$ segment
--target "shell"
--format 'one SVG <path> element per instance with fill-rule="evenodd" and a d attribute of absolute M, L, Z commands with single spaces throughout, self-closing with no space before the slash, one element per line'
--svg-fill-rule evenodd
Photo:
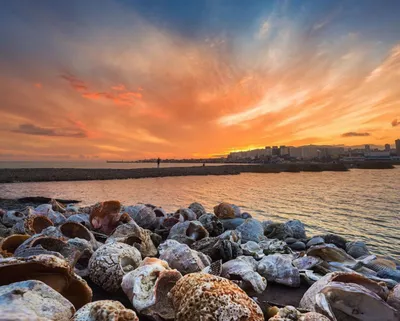
<path fill-rule="evenodd" d="M 258 273 L 263 276 L 269 281 L 293 287 L 300 287 L 300 275 L 299 271 L 296 267 L 292 266 L 292 259 L 290 255 L 284 254 L 272 254 L 264 257 L 259 263 L 257 269 Z"/>
<path fill-rule="evenodd" d="M 92 246 L 87 240 L 79 238 L 68 239 L 67 243 L 76 248 L 80 253 L 80 255 L 77 261 L 74 266 L 74 272 L 81 277 L 87 277 L 89 274 L 89 263 L 90 259 L 94 252 Z"/>
<path fill-rule="evenodd" d="M 92 297 L 92 291 L 85 281 L 75 274 L 69 264 L 64 260 L 51 255 L 39 255 L 26 258 L 12 258 L 0 259 L 0 285 L 6 285 L 14 282 L 18 282 L 26 280 L 38 280 L 44 282 L 62 295 L 72 303 L 76 309 L 91 301 Z"/>
<path fill-rule="evenodd" d="M 189 221 L 193 221 L 197 219 L 197 214 L 192 210 L 188 208 L 180 208 L 174 213 L 173 217 L 178 218 L 180 222 Z"/>
<path fill-rule="evenodd" d="M 206 211 L 202 204 L 195 202 L 193 203 L 191 203 L 188 208 L 192 210 L 192 211 L 196 213 L 197 219 L 201 217 L 202 215 L 206 214 Z"/>
<path fill-rule="evenodd" d="M 139 205 L 125 207 L 123 208 L 124 212 L 128 213 L 131 218 L 141 227 L 143 228 L 152 230 L 158 227 L 159 221 L 157 217 L 156 211 L 152 208 L 148 206 L 141 204 L 137 204 Z"/>
<path fill-rule="evenodd" d="M 357 261 L 343 250 L 333 245 L 329 244 L 326 244 L 322 245 L 317 245 L 312 247 L 307 251 L 307 255 L 310 256 L 320 257 L 323 260 L 327 262 L 338 262 L 351 265 L 357 263 Z"/>
<path fill-rule="evenodd" d="M 400 284 L 399 284 L 393 288 L 389 294 L 387 298 L 387 303 L 399 311 L 400 311 Z"/>
<path fill-rule="evenodd" d="M 160 259 L 166 261 L 172 269 L 176 269 L 184 275 L 189 273 L 198 272 L 202 270 L 207 266 L 211 265 L 211 260 L 208 256 L 196 251 L 189 248 L 186 244 L 182 244 L 174 240 L 168 240 L 160 245 L 158 249 L 160 254 Z"/>
<path fill-rule="evenodd" d="M 64 205 L 63 205 L 55 199 L 51 199 L 49 203 L 51 204 L 52 208 L 52 210 L 57 212 L 64 213 L 66 212 L 66 209 Z"/>
<path fill-rule="evenodd" d="M 123 276 L 137 267 L 141 261 L 141 254 L 136 248 L 126 244 L 117 242 L 109 243 L 102 246 L 94 252 L 89 261 L 89 275 L 91 280 L 96 284 L 100 286 L 105 290 L 109 292 L 116 292 L 120 287 Z"/>
<path fill-rule="evenodd" d="M 70 216 L 69 216 L 67 220 L 67 222 L 74 222 L 79 223 L 83 225 L 88 228 L 91 228 L 91 225 L 89 219 L 89 215 L 85 214 L 74 214 Z"/>
<path fill-rule="evenodd" d="M 228 279 L 239 280 L 239 285 L 243 290 L 249 289 L 253 290 L 257 293 L 262 293 L 266 289 L 267 285 L 267 280 L 255 271 L 254 266 L 244 260 L 237 259 L 226 262 L 222 266 L 222 272 L 221 276 Z"/>
<path fill-rule="evenodd" d="M 245 220 L 244 218 L 233 218 L 231 219 L 220 219 L 221 223 L 222 223 L 225 230 L 234 230 L 246 221 Z"/>
<path fill-rule="evenodd" d="M 346 245 L 346 252 L 354 258 L 358 258 L 362 256 L 369 255 L 370 253 L 365 243 L 361 241 L 355 241 L 353 242 L 347 242 Z"/>
<path fill-rule="evenodd" d="M 292 232 L 292 237 L 296 238 L 297 239 L 306 239 L 306 235 L 305 226 L 300 220 L 290 220 L 285 223 L 285 224 Z"/>
<path fill-rule="evenodd" d="M 224 228 L 222 222 L 213 214 L 209 213 L 203 215 L 198 219 L 199 221 L 208 232 L 210 236 L 217 236 L 223 233 L 224 232 Z"/>
<path fill-rule="evenodd" d="M 241 234 L 239 231 L 233 230 L 228 230 L 230 231 L 225 231 L 225 232 L 218 236 L 218 238 L 222 239 L 229 240 L 232 242 L 240 244 L 241 242 Z"/>
<path fill-rule="evenodd" d="M 265 256 L 263 250 L 258 243 L 252 241 L 248 241 L 247 243 L 241 245 L 242 251 L 243 249 L 243 254 L 246 255 L 254 257 L 256 259 L 260 259 Z"/>
<path fill-rule="evenodd" d="M 345 249 L 346 247 L 347 240 L 340 236 L 335 234 L 327 234 L 323 236 L 322 236 L 326 244 L 333 244 L 340 248 Z"/>
<path fill-rule="evenodd" d="M 327 301 L 328 311 L 332 311 L 338 321 L 343 321 L 355 318 L 361 318 L 361 320 L 380 320 L 385 321 L 398 320 L 399 315 L 397 311 L 389 305 L 371 290 L 357 284 L 337 282 L 331 282 L 320 291 L 321 300 Z"/>
<path fill-rule="evenodd" d="M 371 291 L 376 294 L 384 300 L 387 298 L 387 294 L 388 292 L 386 288 L 381 286 L 380 284 L 367 278 L 360 274 L 351 272 L 334 272 L 326 275 L 312 285 L 305 293 L 302 298 L 300 302 L 300 307 L 308 310 L 315 311 L 317 304 L 317 296 L 321 291 L 325 287 L 332 282 L 341 283 L 347 283 L 356 284 L 361 286 Z"/>
<path fill-rule="evenodd" d="M 30 237 L 29 235 L 21 235 L 16 234 L 9 236 L 1 240 L 0 245 L 0 254 L 4 257 L 8 257 L 13 256 L 16 249 Z"/>
<path fill-rule="evenodd" d="M 41 281 L 31 280 L 12 283 L 1 287 L 0 288 L 0 310 L 2 311 L 0 319 L 4 320 L 3 309 L 11 306 L 16 310 L 25 309 L 32 312 L 35 317 L 42 318 L 46 318 L 51 320 L 68 321 L 75 314 L 75 308 L 69 301 L 56 291 Z M 10 318 L 9 320 L 18 320 Z M 26 320 L 25 318 L 19 320 Z"/>
<path fill-rule="evenodd" d="M 232 282 L 224 278 L 203 273 L 194 273 L 185 276 L 177 282 L 170 292 L 170 296 L 175 312 L 175 321 L 185 321 L 189 320 L 194 321 L 210 320 L 227 321 L 235 320 L 250 321 L 264 321 L 264 316 L 259 306 L 251 299 L 247 296 L 245 292 Z"/>
<path fill-rule="evenodd" d="M 133 310 L 125 308 L 119 301 L 107 300 L 102 300 L 93 302 L 87 304 L 78 310 L 71 321 L 106 321 L 139 321 L 139 320 L 136 314 Z"/>
<path fill-rule="evenodd" d="M 76 248 L 61 239 L 52 237 L 44 236 L 39 236 L 37 237 L 33 237 L 31 238 L 16 249 L 14 256 L 19 257 L 27 257 L 35 255 L 44 254 L 48 254 L 55 255 L 60 254 L 73 268 L 78 260 L 82 253 Z"/>
<path fill-rule="evenodd" d="M 114 242 L 118 242 L 125 243 L 132 246 L 136 247 L 140 252 L 143 258 L 147 257 L 156 256 L 158 252 L 156 247 L 153 242 L 151 236 L 153 234 L 151 231 L 144 229 L 140 227 L 132 220 L 130 223 L 121 225 L 117 227 L 111 236 L 107 239 L 106 243 Z"/>
<path fill-rule="evenodd" d="M 170 269 L 167 262 L 154 258 L 146 258 L 137 269 L 126 274 L 123 278 L 121 286 L 123 290 L 128 297 L 135 309 L 142 314 L 148 316 L 152 316 L 158 319 L 174 319 L 174 312 L 171 304 L 168 300 L 167 294 L 182 276 L 179 271 Z"/>
<path fill-rule="evenodd" d="M 220 219 L 224 219 L 235 218 L 235 209 L 231 204 L 222 202 L 218 205 L 214 207 L 214 212 L 216 216 Z"/>
<path fill-rule="evenodd" d="M 98 230 L 108 235 L 117 227 L 120 217 L 121 203 L 118 201 L 104 201 L 106 202 L 101 202 L 94 205 L 91 210 L 89 219 L 91 224 L 93 228 Z"/>
<path fill-rule="evenodd" d="M 196 241 L 209 236 L 208 231 L 204 228 L 200 222 L 196 221 L 186 221 L 177 224 L 172 227 L 168 236 L 168 239 L 176 240 L 178 242 L 190 245 Z"/>
<path fill-rule="evenodd" d="M 2 220 L 2 224 L 6 226 L 7 227 L 12 227 L 18 222 L 24 220 L 27 215 L 19 211 L 8 211 L 3 215 Z"/>
<path fill-rule="evenodd" d="M 262 225 L 258 220 L 252 219 L 246 219 L 240 226 L 235 229 L 240 232 L 242 237 L 242 243 L 245 243 L 249 241 L 253 241 L 257 243 L 266 239 L 264 235 L 264 230 Z"/>
<path fill-rule="evenodd" d="M 322 259 L 311 256 L 304 256 L 293 260 L 292 263 L 292 264 L 300 270 L 307 270 L 311 269 L 315 266 L 320 264 L 324 261 Z"/>
<path fill-rule="evenodd" d="M 46 228 L 54 225 L 53 223 L 47 216 L 43 215 L 29 215 L 22 221 L 20 221 L 13 226 L 12 233 L 15 234 L 28 234 L 32 235 L 40 233 Z"/>
<path fill-rule="evenodd" d="M 284 240 L 288 238 L 293 237 L 293 232 L 291 228 L 287 225 L 282 223 L 271 223 L 273 224 L 268 224 L 265 228 L 265 236 L 270 239 L 275 239 Z"/>
<path fill-rule="evenodd" d="M 92 232 L 88 230 L 85 226 L 79 223 L 75 222 L 66 222 L 59 227 L 59 230 L 64 238 L 68 240 L 69 239 L 78 238 L 83 239 L 87 241 L 92 245 L 94 251 L 98 248 L 98 244 Z"/>
<path fill-rule="evenodd" d="M 204 254 L 209 256 L 213 261 L 221 260 L 224 262 L 234 259 L 239 256 L 243 254 L 243 252 L 238 244 L 235 243 L 228 240 L 221 239 L 216 237 L 208 237 L 210 238 L 205 238 L 198 241 L 192 244 L 191 248 Z"/>

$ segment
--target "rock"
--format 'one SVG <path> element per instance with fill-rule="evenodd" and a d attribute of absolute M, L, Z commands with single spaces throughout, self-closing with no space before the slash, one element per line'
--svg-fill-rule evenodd
<path fill-rule="evenodd" d="M 38 318 L 45 318 L 50 320 L 69 321 L 75 312 L 75 307 L 66 298 L 46 284 L 37 280 L 29 280 L 9 284 L 0 287 L 0 311 L 2 311 L 0 315 L 0 320 L 4 320 L 4 310 L 11 307 L 15 310 L 29 311 L 34 316 Z M 17 319 L 8 319 L 11 320 L 19 320 Z M 29 320 L 24 318 L 22 320 Z"/>
<path fill-rule="evenodd" d="M 206 211 L 202 204 L 196 202 L 189 204 L 189 209 L 196 213 L 197 219 L 199 219 L 202 215 L 206 214 Z"/>
<path fill-rule="evenodd" d="M 292 287 L 300 287 L 300 274 L 298 269 L 292 265 L 292 259 L 291 255 L 285 254 L 272 254 L 264 257 L 259 263 L 257 269 L 258 273 L 262 276 L 266 278 L 269 282 L 273 282 L 285 285 Z"/>
<path fill-rule="evenodd" d="M 267 238 L 272 239 L 277 239 L 282 240 L 293 237 L 293 232 L 289 226 L 285 224 L 281 223 L 273 223 L 266 226 L 264 233 Z"/>
<path fill-rule="evenodd" d="M 370 253 L 365 243 L 361 241 L 356 241 L 352 242 L 347 242 L 346 245 L 346 252 L 350 255 L 355 258 L 358 258 L 362 256 L 369 255 Z"/>
<path fill-rule="evenodd" d="M 285 242 L 289 245 L 294 243 L 298 241 L 296 238 L 288 238 L 284 240 L 286 241 Z"/>
<path fill-rule="evenodd" d="M 234 218 L 236 217 L 235 213 L 236 213 L 235 209 L 231 204 L 227 203 L 220 203 L 220 204 L 214 207 L 214 212 L 216 216 L 220 219 L 227 219 Z"/>
<path fill-rule="evenodd" d="M 223 233 L 224 231 L 224 227 L 221 221 L 213 214 L 209 213 L 202 215 L 199 219 L 199 221 L 208 232 L 211 237 L 217 236 Z"/>
<path fill-rule="evenodd" d="M 322 236 L 326 244 L 333 244 L 338 247 L 344 249 L 346 249 L 346 246 L 347 240 L 340 236 L 335 234 L 327 234 L 323 236 Z"/>
<path fill-rule="evenodd" d="M 239 226 L 244 223 L 245 219 L 241 218 L 235 218 L 231 219 L 220 219 L 220 222 L 223 224 L 224 230 L 234 230 Z"/>
<path fill-rule="evenodd" d="M 297 242 L 290 244 L 289 246 L 292 250 L 297 251 L 302 251 L 306 249 L 306 245 L 302 242 L 301 241 L 297 241 Z"/>
<path fill-rule="evenodd" d="M 77 311 L 72 321 L 139 321 L 139 320 L 134 311 L 130 309 L 126 309 L 120 302 L 111 300 L 101 300 L 93 302 L 87 304 Z"/>
<path fill-rule="evenodd" d="M 169 297 L 171 298 L 175 313 L 175 321 L 200 321 L 207 320 L 230 321 L 234 320 L 251 321 L 264 321 L 264 316 L 259 306 L 242 290 L 234 283 L 224 278 L 204 273 L 194 273 L 185 276 L 179 280 L 169 293 Z"/>
<path fill-rule="evenodd" d="M 290 220 L 286 222 L 285 225 L 291 229 L 293 234 L 292 234 L 294 238 L 301 239 L 305 239 L 306 237 L 306 233 L 304 224 L 299 220 Z"/>
<path fill-rule="evenodd" d="M 236 230 L 240 232 L 242 237 L 242 243 L 245 243 L 249 241 L 253 241 L 257 243 L 266 239 L 264 235 L 264 230 L 262 225 L 258 220 L 252 219 L 246 219 L 244 223 L 239 226 Z"/>
<path fill-rule="evenodd" d="M 307 242 L 306 247 L 309 248 L 312 246 L 324 244 L 324 239 L 321 237 L 313 237 L 312 239 Z"/>

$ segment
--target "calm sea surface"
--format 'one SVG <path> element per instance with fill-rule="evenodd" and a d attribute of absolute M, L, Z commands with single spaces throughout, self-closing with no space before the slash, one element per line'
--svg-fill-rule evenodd
<path fill-rule="evenodd" d="M 49 197 L 81 200 L 83 204 L 90 204 L 104 200 L 117 199 L 126 204 L 134 204 L 138 202 L 150 203 L 161 206 L 169 211 L 174 211 L 180 207 L 186 207 L 192 202 L 197 201 L 203 204 L 208 211 L 212 211 L 213 206 L 223 201 L 234 203 L 257 218 L 263 220 L 270 219 L 281 223 L 289 219 L 299 219 L 306 224 L 308 235 L 330 232 L 339 234 L 351 240 L 364 240 L 375 253 L 388 254 L 400 260 L 400 166 L 392 170 L 354 170 L 347 172 L 257 174 L 248 173 L 234 176 L 204 176 L 155 178 L 101 181 L 57 182 L 0 184 L 0 197 L 13 198 L 27 196 L 45 196 Z"/>

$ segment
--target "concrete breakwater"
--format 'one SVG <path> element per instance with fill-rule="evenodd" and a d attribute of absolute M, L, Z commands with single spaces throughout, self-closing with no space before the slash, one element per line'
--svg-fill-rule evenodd
<path fill-rule="evenodd" d="M 298 172 L 305 171 L 310 172 L 333 171 L 348 171 L 347 167 L 342 164 L 267 164 L 265 165 L 232 165 L 210 166 L 179 167 L 128 169 L 86 169 L 64 168 L 30 168 L 0 169 L 0 183 L 25 182 L 65 181 L 96 180 L 101 180 L 124 179 L 165 177 L 178 176 L 228 175 L 237 175 L 241 173 L 269 173 L 292 172 Z"/>

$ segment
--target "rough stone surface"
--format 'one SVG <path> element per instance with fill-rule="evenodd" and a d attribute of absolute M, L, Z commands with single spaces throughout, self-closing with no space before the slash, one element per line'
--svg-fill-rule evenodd
<path fill-rule="evenodd" d="M 139 320 L 134 311 L 130 309 L 126 309 L 119 301 L 107 300 L 102 300 L 93 302 L 87 304 L 77 311 L 72 320 L 73 321 L 139 321 Z"/>

